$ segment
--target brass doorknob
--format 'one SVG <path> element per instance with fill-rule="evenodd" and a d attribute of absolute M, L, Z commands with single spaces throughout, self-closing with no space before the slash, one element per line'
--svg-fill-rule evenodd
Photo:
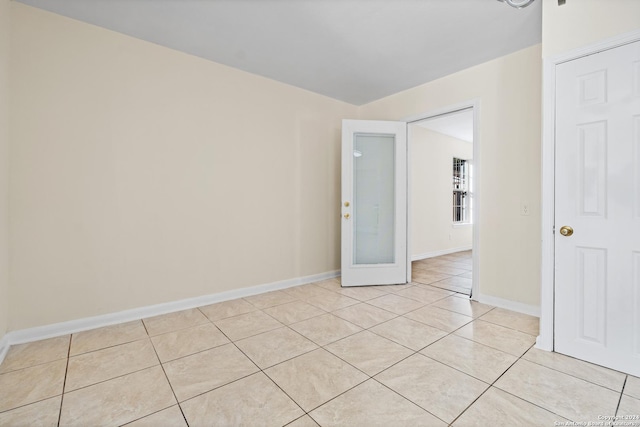
<path fill-rule="evenodd" d="M 349 213 L 345 213 L 344 216 L 345 219 L 349 219 L 350 218 L 350 214 Z"/>
<path fill-rule="evenodd" d="M 574 231 L 572 227 L 568 226 L 562 226 L 560 229 L 560 234 L 563 236 L 568 237 L 572 235 Z"/>

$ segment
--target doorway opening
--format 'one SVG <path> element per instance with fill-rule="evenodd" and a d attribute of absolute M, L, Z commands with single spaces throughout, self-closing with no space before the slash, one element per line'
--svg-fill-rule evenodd
<path fill-rule="evenodd" d="M 409 134 L 409 210 L 410 232 L 408 250 L 408 257 L 411 261 L 411 281 L 477 297 L 477 258 L 478 253 L 476 224 L 477 220 L 477 157 L 478 151 L 474 104 L 425 116 L 407 121 Z"/>

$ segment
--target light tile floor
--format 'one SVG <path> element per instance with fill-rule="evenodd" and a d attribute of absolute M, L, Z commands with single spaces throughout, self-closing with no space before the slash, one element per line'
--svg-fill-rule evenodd
<path fill-rule="evenodd" d="M 554 426 L 561 422 L 599 421 L 598 416 L 640 415 L 640 379 L 565 356 L 532 348 L 539 328 L 537 318 L 469 301 L 466 296 L 417 282 L 408 285 L 343 289 L 335 279 L 252 297 L 12 347 L 0 368 L 0 426 L 261 426 L 527 426 Z"/>
<path fill-rule="evenodd" d="M 412 280 L 417 283 L 424 284 L 429 284 L 435 287 L 460 293 L 470 295 L 472 284 L 472 251 L 464 251 L 412 262 Z"/>

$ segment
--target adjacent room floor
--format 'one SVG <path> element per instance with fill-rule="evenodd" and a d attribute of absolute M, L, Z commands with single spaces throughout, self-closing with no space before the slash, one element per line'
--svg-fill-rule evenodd
<path fill-rule="evenodd" d="M 12 347 L 0 369 L 0 426 L 44 425 L 49 426 L 188 426 L 260 426 L 413 426 L 555 426 L 554 422 L 594 420 L 607 416 L 640 414 L 640 379 L 564 356 L 533 349 L 539 319 L 470 301 L 465 296 L 424 284 L 342 289 L 337 278 L 316 283 L 127 323 Z"/>
<path fill-rule="evenodd" d="M 454 253 L 412 262 L 412 280 L 417 283 L 426 284 L 463 294 L 470 295 L 472 287 L 472 250 Z"/>

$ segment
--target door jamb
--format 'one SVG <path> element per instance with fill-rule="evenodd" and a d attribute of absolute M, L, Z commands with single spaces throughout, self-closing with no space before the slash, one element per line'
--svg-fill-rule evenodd
<path fill-rule="evenodd" d="M 480 99 L 476 98 L 468 101 L 400 119 L 407 123 L 407 179 L 407 260 L 408 264 L 407 269 L 407 281 L 411 282 L 411 191 L 411 133 L 409 125 L 416 122 L 445 115 L 459 111 L 471 108 L 473 109 L 473 169 L 474 177 L 472 182 L 473 204 L 472 219 L 473 229 L 472 248 L 473 246 L 472 261 L 473 274 L 472 279 L 472 299 L 477 301 L 480 294 L 479 284 L 480 272 L 480 264 L 479 260 L 480 248 L 480 237 L 479 216 L 481 199 L 480 196 L 480 183 L 481 173 L 480 162 L 481 158 L 480 147 Z"/>
<path fill-rule="evenodd" d="M 640 30 L 636 30 L 561 54 L 543 59 L 543 76 L 542 171 L 542 207 L 541 212 L 542 230 L 541 285 L 540 333 L 536 341 L 536 348 L 549 351 L 554 351 L 555 307 L 555 244 L 554 240 L 555 212 L 555 91 L 556 84 L 555 71 L 557 65 L 627 44 L 640 41 Z"/>

